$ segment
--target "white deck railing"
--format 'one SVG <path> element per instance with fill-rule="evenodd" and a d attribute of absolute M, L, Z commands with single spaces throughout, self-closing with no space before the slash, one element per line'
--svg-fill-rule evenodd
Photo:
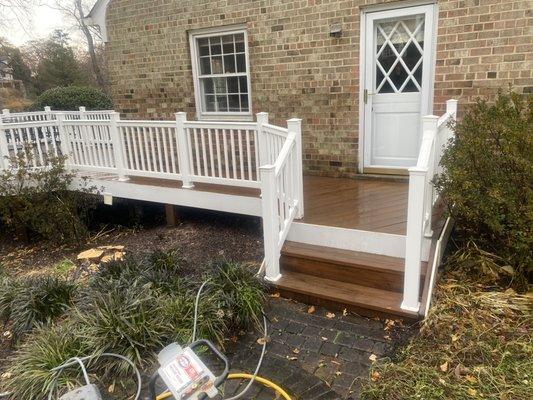
<path fill-rule="evenodd" d="M 177 113 L 174 121 L 159 121 L 122 120 L 116 111 L 87 111 L 82 107 L 77 111 L 53 111 L 47 107 L 44 112 L 12 113 L 4 109 L 0 118 L 0 168 L 16 168 L 17 155 L 21 153 L 31 168 L 46 167 L 50 156 L 66 155 L 66 166 L 77 171 L 103 172 L 116 174 L 119 180 L 125 181 L 134 176 L 181 180 L 183 188 L 193 188 L 195 183 L 217 184 L 260 189 L 265 246 L 266 278 L 275 281 L 280 277 L 279 266 L 280 251 L 294 218 L 303 218 L 303 191 L 301 129 L 301 120 L 293 119 L 288 121 L 288 129 L 268 124 L 268 113 L 259 113 L 255 122 L 188 121 L 184 112 Z"/>
<path fill-rule="evenodd" d="M 423 250 L 424 242 L 432 237 L 432 217 L 433 209 L 438 199 L 437 194 L 432 182 L 435 175 L 441 171 L 440 161 L 444 150 L 449 141 L 453 136 L 453 132 L 449 126 L 449 122 L 456 119 L 457 111 L 457 100 L 448 100 L 445 113 L 441 118 L 431 115 L 422 118 L 422 128 L 423 136 L 418 159 L 416 166 L 409 168 L 409 183 L 408 206 L 406 248 L 405 262 L 404 289 L 402 308 L 413 311 L 419 311 L 420 281 L 421 264 L 423 257 Z"/>

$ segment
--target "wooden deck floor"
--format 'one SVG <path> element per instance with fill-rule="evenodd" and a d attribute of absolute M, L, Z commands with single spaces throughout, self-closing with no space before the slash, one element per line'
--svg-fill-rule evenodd
<path fill-rule="evenodd" d="M 304 176 L 304 199 L 305 214 L 302 222 L 312 224 L 404 235 L 406 234 L 408 187 L 408 183 L 378 179 L 353 179 Z"/>
<path fill-rule="evenodd" d="M 300 222 L 312 224 L 396 234 L 405 235 L 406 231 L 408 186 L 408 182 L 399 182 L 380 179 L 357 179 L 304 176 L 304 184 L 305 216 Z M 196 183 L 193 190 L 238 196 L 253 197 L 259 197 L 260 193 L 258 189 Z M 167 188 L 181 188 L 181 181 L 173 180 L 138 177 L 131 177 L 128 182 L 133 184 L 155 186 Z M 116 179 L 116 175 L 96 173 L 98 174 L 85 174 L 104 180 Z"/>

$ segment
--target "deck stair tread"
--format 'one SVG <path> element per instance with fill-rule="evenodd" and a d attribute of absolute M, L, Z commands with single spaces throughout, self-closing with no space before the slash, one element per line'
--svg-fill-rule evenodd
<path fill-rule="evenodd" d="M 400 293 L 344 282 L 328 279 L 291 271 L 286 271 L 276 283 L 277 289 L 281 291 L 302 296 L 300 300 L 320 303 L 320 300 L 324 300 L 327 306 L 336 305 L 341 309 L 345 307 L 352 311 L 358 312 L 368 315 L 389 315 L 412 319 L 416 319 L 419 315 L 414 312 L 404 310 L 401 308 L 402 294 Z"/>
<path fill-rule="evenodd" d="M 339 249 L 302 243 L 287 241 L 284 245 L 281 254 L 287 256 L 327 262 L 333 264 L 348 266 L 356 266 L 359 268 L 365 268 L 375 270 L 380 270 L 390 273 L 403 275 L 404 271 L 404 259 L 401 258 L 355 251 Z M 428 264 L 424 261 L 421 265 L 421 274 L 424 275 Z"/>

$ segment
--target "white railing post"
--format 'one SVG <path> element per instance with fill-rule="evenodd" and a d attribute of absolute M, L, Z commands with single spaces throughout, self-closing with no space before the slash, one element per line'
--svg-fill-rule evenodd
<path fill-rule="evenodd" d="M 260 166 L 261 184 L 261 194 L 262 216 L 264 244 L 265 260 L 265 279 L 272 281 L 276 281 L 281 277 L 279 261 L 280 255 L 280 250 L 278 246 L 278 238 L 279 234 L 278 221 L 279 221 L 276 189 L 275 169 L 274 165 Z"/>
<path fill-rule="evenodd" d="M 9 151 L 7 139 L 5 130 L 3 127 L 3 120 L 0 116 L 0 169 L 8 169 L 10 165 L 9 156 Z"/>
<path fill-rule="evenodd" d="M 60 146 L 61 154 L 65 159 L 65 166 L 67 167 L 70 163 L 70 159 L 71 155 L 69 151 L 69 139 L 64 124 L 65 116 L 63 112 L 56 113 L 56 118 L 59 136 L 60 142 Z"/>
<path fill-rule="evenodd" d="M 182 179 L 182 187 L 189 189 L 195 187 L 191 180 L 190 166 L 189 153 L 189 139 L 186 131 L 185 124 L 187 120 L 186 112 L 178 112 L 175 114 L 176 124 L 176 137 L 178 149 L 178 160 L 179 168 Z"/>
<path fill-rule="evenodd" d="M 424 203 L 427 168 L 411 167 L 409 171 L 408 211 L 407 216 L 406 248 L 405 261 L 403 301 L 400 308 L 415 312 L 419 311 L 420 270 L 423 235 L 424 213 Z"/>
<path fill-rule="evenodd" d="M 47 120 L 51 120 L 52 118 L 51 119 L 52 114 L 51 111 L 51 107 L 49 106 L 45 106 L 44 109 L 45 115 L 46 113 L 45 118 Z"/>
<path fill-rule="evenodd" d="M 268 124 L 269 120 L 269 114 L 265 112 L 261 112 L 256 114 L 258 136 L 258 150 L 259 160 L 257 160 L 259 166 L 263 166 L 269 164 L 269 156 L 268 151 L 267 140 L 266 136 L 263 132 L 262 124 Z"/>
<path fill-rule="evenodd" d="M 127 181 L 130 179 L 126 176 L 125 169 L 125 163 L 124 154 L 125 154 L 123 142 L 118 126 L 118 122 L 120 119 L 120 114 L 114 111 L 110 113 L 110 126 L 109 124 L 111 142 L 113 146 L 113 153 L 119 181 Z M 81 106 L 80 109 L 81 112 Z"/>
<path fill-rule="evenodd" d="M 303 218 L 304 214 L 304 199 L 303 176 L 303 165 L 302 134 L 301 130 L 302 120 L 300 119 L 294 118 L 287 121 L 287 125 L 289 132 L 293 132 L 295 134 L 296 156 L 296 171 L 298 202 L 298 209 L 295 218 L 299 219 Z"/>
<path fill-rule="evenodd" d="M 452 116 L 453 114 L 453 119 L 456 119 L 457 115 L 458 105 L 458 100 L 453 99 L 449 99 L 451 100 L 446 101 L 446 112 L 451 114 Z"/>
<path fill-rule="evenodd" d="M 84 119 L 86 115 L 85 116 L 86 111 L 86 107 L 82 106 L 79 106 L 79 114 L 80 118 L 78 119 L 82 120 Z"/>
<path fill-rule="evenodd" d="M 440 149 L 437 148 L 439 139 L 437 136 L 438 121 L 439 117 L 432 115 L 422 117 L 422 123 L 423 135 L 422 140 L 432 143 L 428 161 L 428 175 L 426 178 L 426 183 L 424 199 L 424 237 L 433 237 L 432 224 L 433 196 L 434 194 L 432 180 L 438 164 L 439 160 Z"/>

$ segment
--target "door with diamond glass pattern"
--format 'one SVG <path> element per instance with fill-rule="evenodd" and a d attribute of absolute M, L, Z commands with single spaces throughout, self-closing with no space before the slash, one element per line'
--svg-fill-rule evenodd
<path fill-rule="evenodd" d="M 416 164 L 421 138 L 421 116 L 429 111 L 429 94 L 431 87 L 429 79 L 432 48 L 433 32 L 431 6 L 420 6 L 373 13 L 369 13 L 366 19 L 365 80 L 365 139 L 364 167 L 398 168 L 403 169 Z"/>

